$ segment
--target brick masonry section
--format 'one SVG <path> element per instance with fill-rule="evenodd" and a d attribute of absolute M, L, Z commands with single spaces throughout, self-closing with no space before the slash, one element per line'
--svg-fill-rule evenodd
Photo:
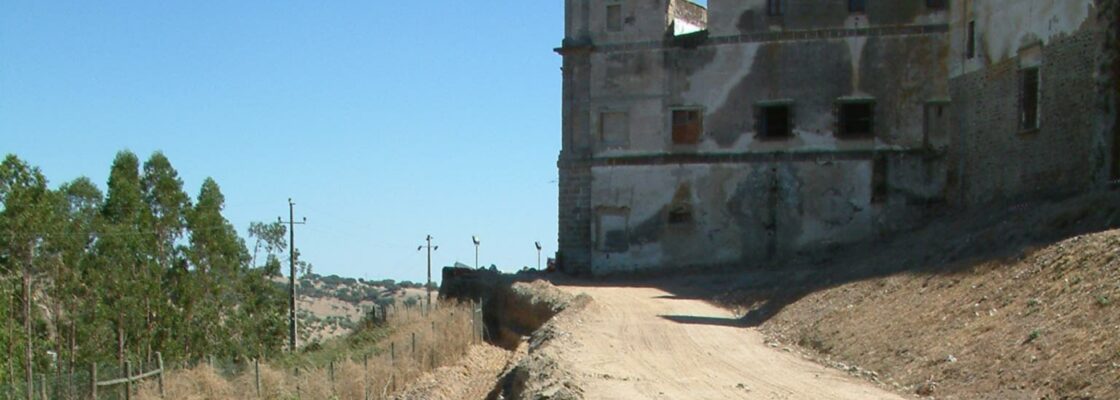
<path fill-rule="evenodd" d="M 950 195 L 963 205 L 1013 200 L 1027 196 L 1065 193 L 1082 190 L 1102 181 L 1107 157 L 1095 74 L 1101 42 L 1100 31 L 1088 29 L 1067 37 L 1057 39 L 1042 48 L 1040 129 L 1020 130 L 1020 62 L 1017 58 L 1004 61 L 983 70 L 952 79 L 950 84 L 954 113 L 958 118 L 951 152 L 960 184 L 958 193 Z"/>

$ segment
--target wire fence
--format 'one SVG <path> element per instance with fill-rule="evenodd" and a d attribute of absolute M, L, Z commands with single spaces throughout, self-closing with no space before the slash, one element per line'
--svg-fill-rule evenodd
<path fill-rule="evenodd" d="M 120 400 L 171 399 L 191 397 L 243 399 L 293 398 L 302 400 L 335 399 L 383 399 L 402 389 L 425 373 L 455 362 L 468 352 L 470 347 L 488 339 L 479 304 L 464 303 L 447 306 L 427 308 L 422 306 L 391 308 L 381 316 L 389 329 L 389 334 L 369 346 L 331 353 L 323 357 L 282 357 L 272 360 L 207 357 L 164 367 L 161 358 L 153 361 L 129 360 L 124 366 L 111 362 L 89 363 L 84 367 L 39 374 L 32 386 L 23 381 L 0 383 L 0 397 L 7 399 L 26 399 L 30 389 L 34 400 Z"/>

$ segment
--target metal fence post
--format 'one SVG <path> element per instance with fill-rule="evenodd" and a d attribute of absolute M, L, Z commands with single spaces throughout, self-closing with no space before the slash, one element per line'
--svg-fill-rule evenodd
<path fill-rule="evenodd" d="M 258 398 L 261 397 L 261 387 L 260 372 L 260 368 L 259 357 L 254 360 L 255 380 L 255 385 L 256 391 Z"/>
<path fill-rule="evenodd" d="M 125 396 L 126 400 L 131 400 L 132 396 L 132 370 L 131 361 L 125 361 L 125 376 L 126 380 L 125 385 Z"/>
<path fill-rule="evenodd" d="M 155 352 L 159 373 L 157 374 L 157 378 L 159 393 L 161 398 L 165 398 L 164 377 L 165 370 L 161 352 Z"/>
<path fill-rule="evenodd" d="M 92 400 L 97 400 L 97 371 L 96 362 L 92 362 L 90 368 L 90 388 L 91 396 Z"/>

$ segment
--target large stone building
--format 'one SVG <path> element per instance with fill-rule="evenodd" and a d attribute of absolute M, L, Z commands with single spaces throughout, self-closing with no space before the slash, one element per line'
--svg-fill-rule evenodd
<path fill-rule="evenodd" d="M 765 265 L 899 232 L 920 224 L 935 210 L 966 207 L 1102 188 L 1120 175 L 1114 100 L 1116 96 L 1116 8 L 1113 0 L 709 0 L 708 9 L 684 0 L 566 0 L 565 37 L 558 51 L 563 57 L 563 134 L 560 158 L 559 261 L 564 271 L 599 274 L 654 269 L 728 265 Z"/>

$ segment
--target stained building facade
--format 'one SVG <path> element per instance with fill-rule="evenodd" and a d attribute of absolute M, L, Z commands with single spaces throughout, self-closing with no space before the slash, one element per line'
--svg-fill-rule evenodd
<path fill-rule="evenodd" d="M 597 274 L 729 265 L 769 265 L 912 229 L 939 211 L 1105 187 L 1118 176 L 1115 119 L 1115 7 L 1112 0 L 709 0 L 707 8 L 682 0 L 566 0 L 565 37 L 558 51 L 563 57 L 563 115 L 559 211 L 559 263 L 566 272 Z"/>

